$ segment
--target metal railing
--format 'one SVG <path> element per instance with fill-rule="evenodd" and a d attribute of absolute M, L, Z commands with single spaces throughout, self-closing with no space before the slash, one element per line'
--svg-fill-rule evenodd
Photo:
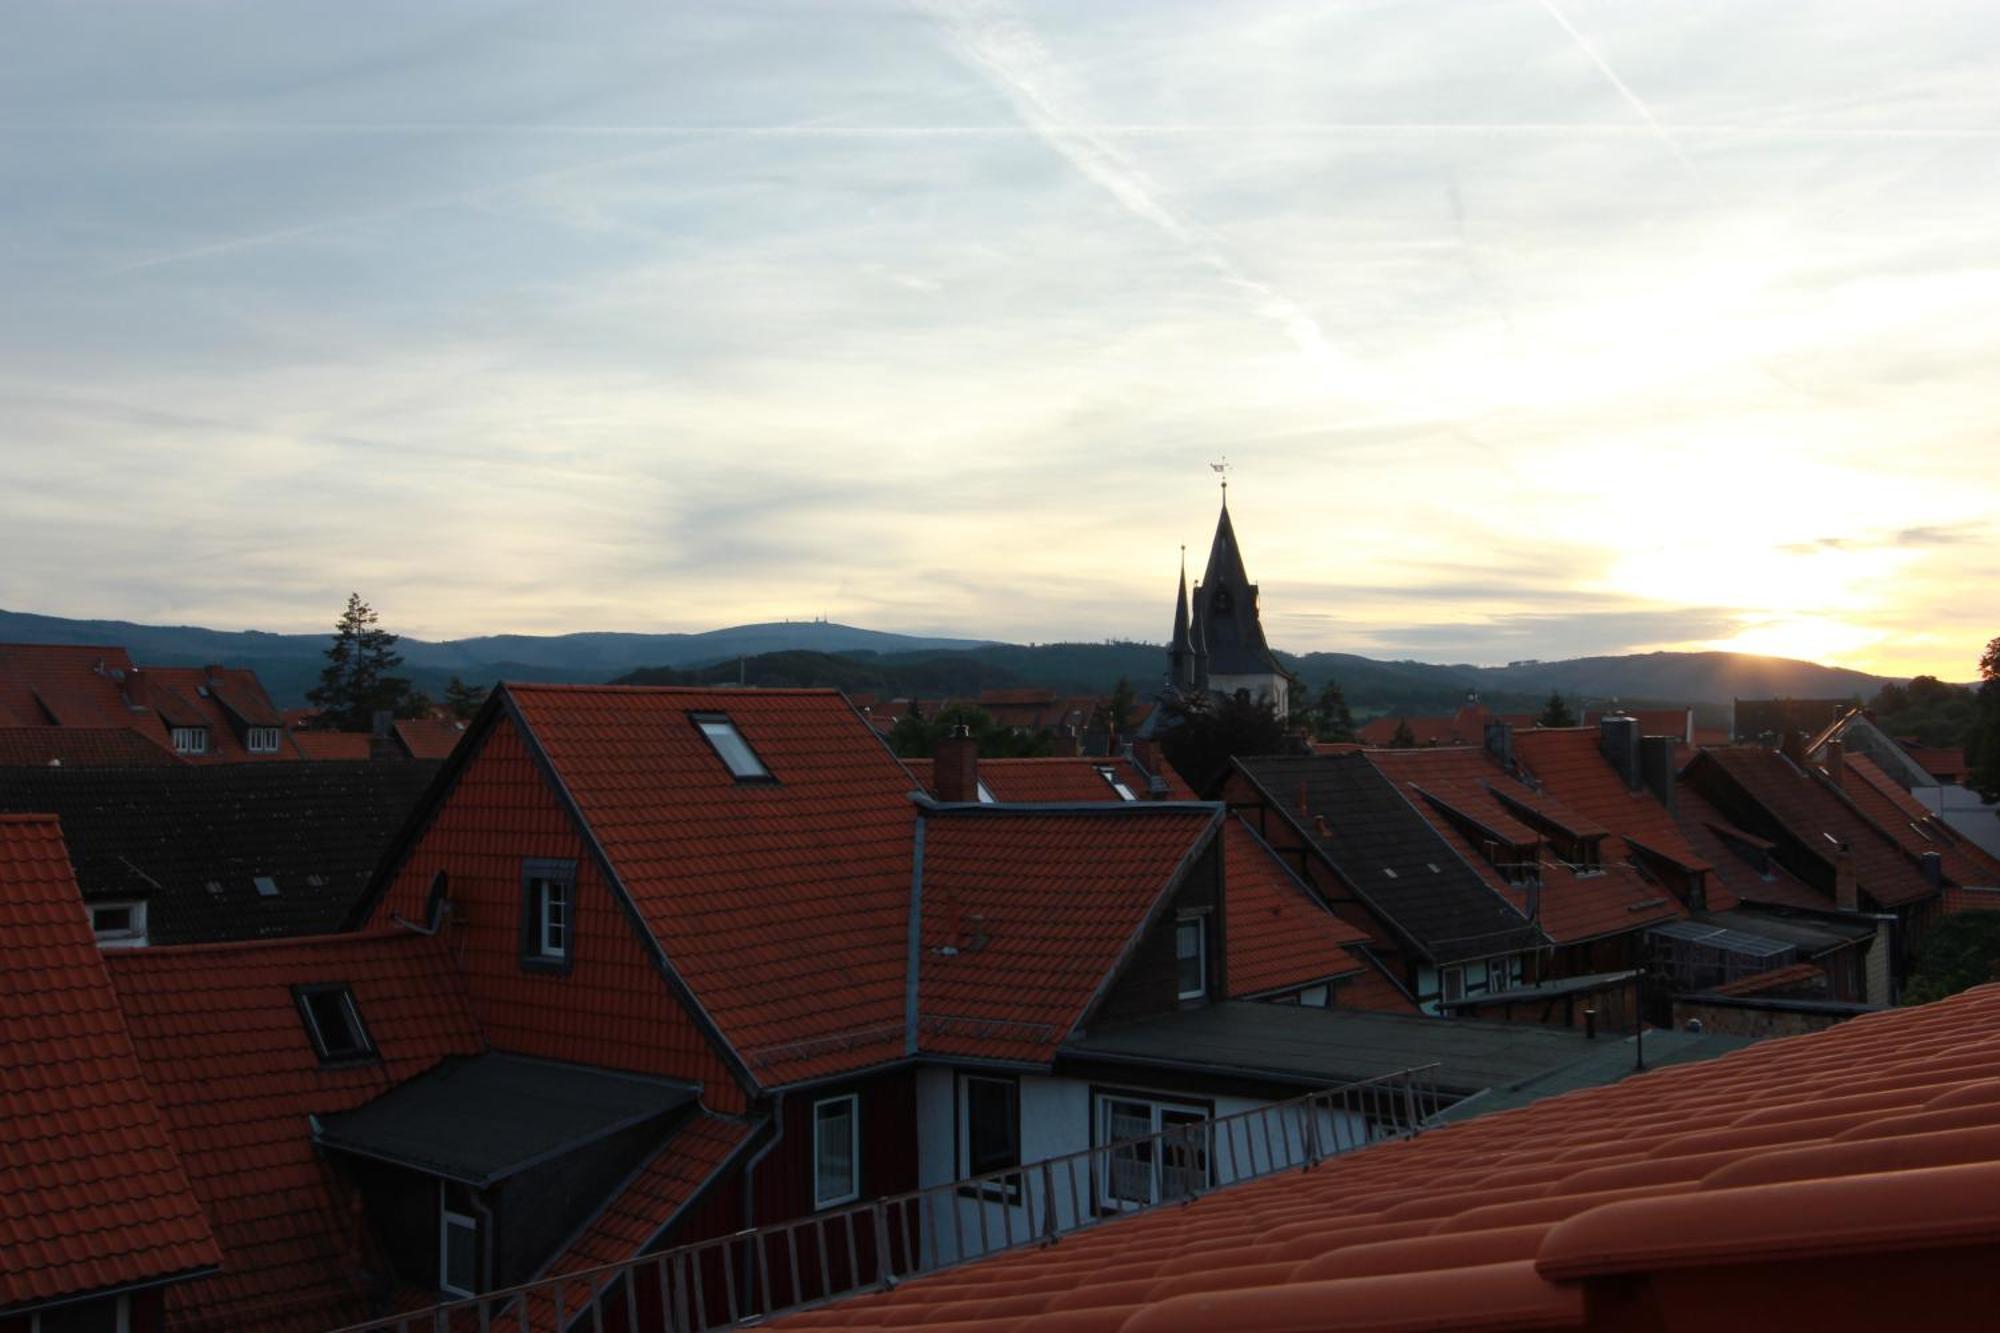
<path fill-rule="evenodd" d="M 1297 1169 L 1377 1142 L 1414 1135 L 1444 1109 L 1434 1063 L 1221 1117 L 1166 1124 L 1156 1130 L 1044 1160 L 678 1247 L 645 1256 L 347 1326 L 335 1333 L 452 1333 L 515 1330 L 519 1333 L 708 1333 L 870 1291 L 1026 1245 L 1047 1245 L 1115 1218 L 1193 1199 L 1214 1188 Z M 1125 1106 L 1157 1116 L 1152 1105 L 1135 1098 Z M 1098 1105 L 1115 1107 L 1119 1099 L 1107 1096 Z"/>

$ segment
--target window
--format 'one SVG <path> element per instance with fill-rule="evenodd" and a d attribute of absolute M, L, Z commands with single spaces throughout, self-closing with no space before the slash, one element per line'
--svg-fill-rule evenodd
<path fill-rule="evenodd" d="M 82 1300 L 39 1311 L 30 1317 L 26 1333 L 130 1333 L 131 1325 L 129 1295 L 120 1295 L 113 1297 Z"/>
<path fill-rule="evenodd" d="M 252 727 L 247 729 L 246 740 L 246 749 L 252 753 L 277 753 L 280 747 L 282 734 L 281 728 L 269 727 Z"/>
<path fill-rule="evenodd" d="M 479 1288 L 480 1238 L 472 1190 L 457 1182 L 440 1182 L 439 1289 L 448 1295 L 474 1296 Z"/>
<path fill-rule="evenodd" d="M 142 900 L 96 903 L 89 907 L 93 934 L 100 945 L 106 947 L 134 947 L 146 944 L 146 903 Z"/>
<path fill-rule="evenodd" d="M 1016 1079 L 962 1074 L 959 1085 L 960 1141 L 962 1145 L 959 1175 L 963 1177 L 985 1176 L 1020 1166 L 1019 1086 Z"/>
<path fill-rule="evenodd" d="M 255 876 L 253 880 L 253 885 L 259 897 L 273 897 L 278 896 L 279 891 L 275 878 L 268 876 Z"/>
<path fill-rule="evenodd" d="M 1465 997 L 1465 976 L 1462 967 L 1446 967 L 1440 972 L 1442 999 L 1446 1001 L 1456 1001 Z"/>
<path fill-rule="evenodd" d="M 309 1036 L 323 1063 L 362 1059 L 373 1054 L 373 1047 L 361 1019 L 350 988 L 343 983 L 297 987 L 295 993 Z"/>
<path fill-rule="evenodd" d="M 1507 957 L 1494 958 L 1488 963 L 1489 989 L 1496 992 L 1509 989 L 1514 982 L 1514 973 L 1511 959 Z"/>
<path fill-rule="evenodd" d="M 572 958 L 576 864 L 567 860 L 528 860 L 523 867 L 522 961 L 527 966 L 550 970 L 566 970 Z"/>
<path fill-rule="evenodd" d="M 1136 799 L 1135 795 L 1126 783 L 1119 778 L 1114 768 L 1109 766 L 1100 766 L 1095 771 L 1112 789 L 1122 801 L 1132 801 Z"/>
<path fill-rule="evenodd" d="M 1207 950 L 1206 931 L 1207 921 L 1205 917 L 1187 917 L 1178 921 L 1176 931 L 1176 952 L 1178 971 L 1178 994 L 1180 999 L 1198 999 L 1205 996 L 1207 988 Z"/>
<path fill-rule="evenodd" d="M 206 727 L 174 727 L 171 731 L 171 741 L 173 750 L 177 753 L 188 754 L 206 754 L 208 747 L 208 736 Z"/>
<path fill-rule="evenodd" d="M 824 1208 L 852 1201 L 860 1196 L 858 1169 L 858 1099 L 851 1094 L 815 1102 L 813 1106 L 813 1179 L 815 1208 Z"/>
<path fill-rule="evenodd" d="M 978 801 L 983 804 L 993 804 L 997 803 L 995 798 L 983 780 L 978 780 L 976 784 Z"/>
<path fill-rule="evenodd" d="M 1311 1007 L 1329 1007 L 1330 997 L 1330 987 L 1325 984 L 1306 988 L 1299 994 L 1299 1003 Z"/>
<path fill-rule="evenodd" d="M 693 714 L 696 726 L 709 742 L 730 772 L 739 781 L 770 781 L 773 777 L 728 717 L 716 714 Z"/>
<path fill-rule="evenodd" d="M 1136 1096 L 1101 1094 L 1096 1097 L 1097 1142 L 1111 1150 L 1101 1155 L 1097 1184 L 1103 1208 L 1121 1211 L 1194 1194 L 1212 1184 L 1210 1112 L 1199 1106 L 1159 1102 Z"/>

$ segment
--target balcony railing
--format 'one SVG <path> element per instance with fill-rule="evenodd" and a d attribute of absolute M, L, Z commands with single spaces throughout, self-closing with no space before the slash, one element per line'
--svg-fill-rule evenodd
<path fill-rule="evenodd" d="M 873 1291 L 1022 1246 L 1043 1245 L 1122 1216 L 1192 1199 L 1214 1188 L 1295 1170 L 1377 1142 L 1415 1135 L 1443 1109 L 1432 1064 L 1217 1118 L 1185 1123 L 1015 1168 L 950 1182 L 518 1286 L 348 1326 L 335 1333 L 460 1333 L 518 1329 L 518 1333 L 699 1333 L 754 1324 L 790 1311 Z"/>

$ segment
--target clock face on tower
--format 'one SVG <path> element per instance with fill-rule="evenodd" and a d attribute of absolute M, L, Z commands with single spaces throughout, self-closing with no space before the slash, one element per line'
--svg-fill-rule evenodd
<path fill-rule="evenodd" d="M 1232 608 L 1232 600 L 1228 588 L 1221 588 L 1216 591 L 1212 605 L 1213 610 L 1217 613 L 1228 614 Z"/>

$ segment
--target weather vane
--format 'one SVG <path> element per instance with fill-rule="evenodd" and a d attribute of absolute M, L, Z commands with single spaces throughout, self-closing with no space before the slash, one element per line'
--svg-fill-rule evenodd
<path fill-rule="evenodd" d="M 1225 453 L 1220 461 L 1210 463 L 1211 471 L 1221 476 L 1221 485 L 1225 500 L 1228 483 L 1227 476 L 1230 467 Z"/>

